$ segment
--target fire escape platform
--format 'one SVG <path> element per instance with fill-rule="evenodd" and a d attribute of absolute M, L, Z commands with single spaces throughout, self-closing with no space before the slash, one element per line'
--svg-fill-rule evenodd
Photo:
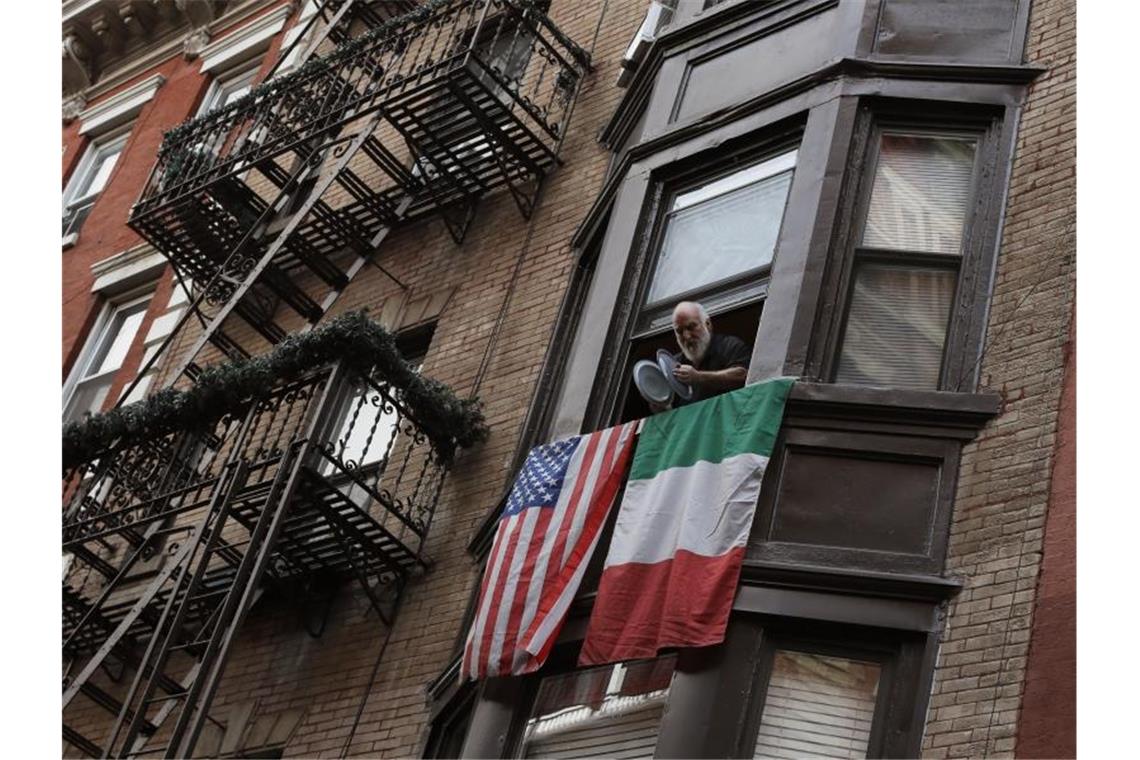
<path fill-rule="evenodd" d="M 286 514 L 265 579 L 269 584 L 301 579 L 310 574 L 327 573 L 350 578 L 364 576 L 389 581 L 402 581 L 423 566 L 416 553 L 321 474 L 303 467 L 300 486 Z M 224 591 L 231 587 L 244 551 L 245 538 L 227 536 L 233 549 L 218 551 L 221 560 L 210 567 L 187 613 L 187 622 L 204 622 L 214 610 Z M 91 652 L 124 620 L 137 600 L 137 594 L 120 601 L 109 601 L 94 613 L 71 643 L 73 653 Z M 234 495 L 234 518 L 251 532 L 271 496 L 271 478 L 246 486 Z M 63 638 L 68 640 L 93 603 L 75 588 L 63 586 Z M 158 592 L 127 631 L 127 640 L 143 640 L 151 634 L 170 593 L 165 589 Z M 136 580 L 140 593 L 151 580 L 148 575 Z"/>

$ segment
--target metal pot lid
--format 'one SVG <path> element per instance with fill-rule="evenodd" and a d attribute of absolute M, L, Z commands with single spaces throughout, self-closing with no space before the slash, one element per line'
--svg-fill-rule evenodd
<path fill-rule="evenodd" d="M 657 353 L 657 365 L 660 369 L 671 389 L 676 392 L 681 399 L 687 401 L 693 397 L 693 389 L 688 385 L 680 381 L 674 376 L 673 371 L 678 363 L 670 352 L 664 349 L 659 349 Z"/>
<path fill-rule="evenodd" d="M 642 360 L 635 364 L 632 371 L 633 381 L 639 392 L 645 400 L 653 403 L 664 404 L 671 400 L 673 393 L 673 389 L 659 366 L 652 361 Z"/>

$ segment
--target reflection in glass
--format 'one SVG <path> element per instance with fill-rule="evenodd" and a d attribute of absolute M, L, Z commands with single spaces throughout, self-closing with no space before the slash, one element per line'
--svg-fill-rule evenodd
<path fill-rule="evenodd" d="M 771 264 L 790 186 L 796 153 L 791 152 L 677 196 L 672 205 L 667 219 L 659 257 L 647 298 L 647 303 L 654 303 Z"/>
<path fill-rule="evenodd" d="M 968 138 L 919 136 L 884 134 L 881 140 L 863 239 L 864 247 L 920 252 L 960 254 L 963 227 L 970 196 L 976 141 Z"/>
<path fill-rule="evenodd" d="M 675 664 L 675 656 L 658 659 L 593 668 L 542 679 L 531 718 L 527 721 L 523 743 L 523 758 L 653 758 L 657 735 Z"/>
<path fill-rule="evenodd" d="M 880 675 L 880 665 L 844 658 L 780 650 L 775 654 L 772 673 L 765 696 L 763 712 L 753 758 L 866 758 L 868 750 Z"/>

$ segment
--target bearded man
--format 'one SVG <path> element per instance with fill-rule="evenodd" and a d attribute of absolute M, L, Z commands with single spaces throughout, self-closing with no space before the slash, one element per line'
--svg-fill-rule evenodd
<path fill-rule="evenodd" d="M 673 330 L 681 351 L 673 356 L 678 363 L 674 371 L 675 378 L 693 388 L 693 396 L 687 401 L 678 398 L 674 403 L 679 406 L 700 401 L 744 386 L 752 350 L 739 338 L 729 335 L 714 334 L 708 313 L 700 303 L 684 301 L 676 305 L 672 316 Z"/>

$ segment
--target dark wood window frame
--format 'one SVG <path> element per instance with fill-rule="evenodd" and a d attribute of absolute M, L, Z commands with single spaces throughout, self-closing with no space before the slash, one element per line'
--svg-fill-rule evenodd
<path fill-rule="evenodd" d="M 925 701 L 919 691 L 925 687 L 924 671 L 928 663 L 927 637 L 921 633 L 795 619 L 751 615 L 747 625 L 760 627 L 758 648 L 751 659 L 752 689 L 743 700 L 736 718 L 737 731 L 729 757 L 752 758 L 762 718 L 775 655 L 779 651 L 792 651 L 853 659 L 877 663 L 881 668 L 879 685 L 867 753 L 867 757 L 908 757 L 917 755 L 923 730 L 922 720 L 915 726 L 916 701 Z"/>
<path fill-rule="evenodd" d="M 802 138 L 806 112 L 797 116 L 713 149 L 699 152 L 656 172 L 645 198 L 634 246 L 628 258 L 621 288 L 623 295 L 617 303 L 587 408 L 584 429 L 595 430 L 615 422 L 620 413 L 628 378 L 624 375 L 630 356 L 633 342 L 660 336 L 671 329 L 669 324 L 646 326 L 640 319 L 646 314 L 645 303 L 651 279 L 656 269 L 669 206 L 673 198 L 700 185 L 720 179 L 740 170 L 799 148 Z M 713 310 L 733 310 L 762 302 L 767 296 L 772 263 L 679 296 L 677 300 L 699 298 L 715 292 L 738 291 L 751 284 L 759 284 L 755 294 Z M 676 301 L 671 299 L 666 306 L 658 306 L 652 313 L 669 311 Z"/>
<path fill-rule="evenodd" d="M 518 758 L 521 754 L 526 725 L 532 714 L 542 681 L 548 678 L 570 674 L 580 670 L 590 669 L 577 666 L 577 662 L 583 641 L 578 639 L 556 644 L 550 654 L 547 661 L 540 671 L 524 676 L 504 680 L 512 681 L 515 692 L 514 713 L 504 746 L 503 758 Z M 668 649 L 660 651 L 655 659 L 678 655 L 678 650 Z M 667 696 L 662 722 L 668 718 L 669 708 Z"/>
<path fill-rule="evenodd" d="M 977 379 L 1004 189 L 1004 164 L 1009 158 L 1004 137 L 1004 109 L 987 106 L 868 98 L 860 105 L 839 213 L 840 222 L 831 247 L 832 253 L 824 285 L 813 348 L 805 375 L 833 383 L 836 376 L 858 263 L 869 262 L 956 269 L 958 274 L 943 350 L 938 390 L 970 392 L 976 390 Z M 869 204 L 880 137 L 884 132 L 939 136 L 969 136 L 977 139 L 974 180 L 963 233 L 961 255 L 921 254 L 865 248 L 860 242 Z"/>

